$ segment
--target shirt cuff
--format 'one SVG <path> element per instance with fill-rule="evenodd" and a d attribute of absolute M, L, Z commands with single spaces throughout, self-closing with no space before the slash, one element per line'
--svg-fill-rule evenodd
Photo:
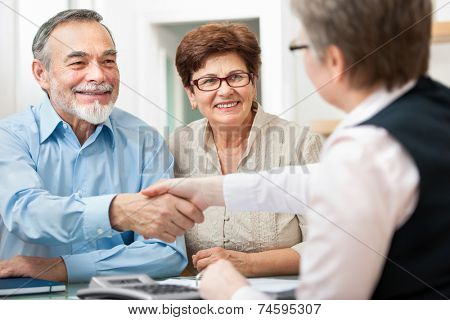
<path fill-rule="evenodd" d="M 224 179 L 223 188 L 223 193 L 225 205 L 228 209 L 233 210 L 248 211 L 252 211 L 253 208 L 251 207 L 255 205 L 255 195 L 257 195 L 259 180 L 257 175 L 253 175 L 242 173 L 235 174 L 225 175 Z"/>
<path fill-rule="evenodd" d="M 111 202 L 116 195 L 117 194 L 109 194 L 111 195 L 106 195 L 91 197 L 82 198 L 81 200 L 85 203 L 86 207 L 85 208 L 83 221 L 84 225 L 85 240 L 90 240 L 98 238 L 109 237 L 113 236 L 113 231 L 110 223 L 109 216 L 109 210 Z"/>
<path fill-rule="evenodd" d="M 306 243 L 307 242 L 300 242 L 302 243 L 298 243 L 290 248 L 297 252 L 300 256 L 301 258 L 302 254 L 303 250 L 304 252 L 304 247 Z"/>
<path fill-rule="evenodd" d="M 235 292 L 231 298 L 233 300 L 269 300 L 272 298 L 271 297 L 261 292 L 256 290 L 250 286 L 244 286 L 239 289 Z"/>
<path fill-rule="evenodd" d="M 78 282 L 83 282 L 90 281 L 91 277 L 95 276 L 97 272 L 96 267 L 96 262 L 99 258 L 98 257 L 98 251 L 94 251 L 89 253 L 84 254 L 70 255 L 66 255 L 62 256 L 66 267 L 67 273 L 68 283 Z"/>

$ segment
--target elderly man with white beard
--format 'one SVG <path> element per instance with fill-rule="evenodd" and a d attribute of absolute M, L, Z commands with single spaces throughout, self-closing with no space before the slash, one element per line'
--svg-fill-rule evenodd
<path fill-rule="evenodd" d="M 0 277 L 33 277 L 50 280 L 75 282 L 86 281 L 92 276 L 116 273 L 147 273 L 154 278 L 178 275 L 187 264 L 183 232 L 204 219 L 201 211 L 189 202 L 170 195 L 149 198 L 139 193 L 141 189 L 161 179 L 172 177 L 173 159 L 161 136 L 142 121 L 114 107 L 119 92 L 119 73 L 115 43 L 107 27 L 100 23 L 103 17 L 91 10 L 68 10 L 59 13 L 41 26 L 34 38 L 32 72 L 37 82 L 46 93 L 46 97 L 42 103 L 0 121 L 0 175 L 3 181 L 0 196 Z"/>

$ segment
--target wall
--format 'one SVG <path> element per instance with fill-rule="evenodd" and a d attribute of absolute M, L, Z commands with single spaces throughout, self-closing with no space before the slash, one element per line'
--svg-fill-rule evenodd
<path fill-rule="evenodd" d="M 230 0 L 224 3 L 201 0 L 189 1 L 168 0 L 138 1 L 132 1 L 130 6 L 136 9 L 132 17 L 125 9 L 120 10 L 120 2 L 99 0 L 95 2 L 107 21 L 111 21 L 111 28 L 118 39 L 123 32 L 128 40 L 133 33 L 139 50 L 134 54 L 130 52 L 124 53 L 120 50 L 121 59 L 133 60 L 139 70 L 132 79 L 121 78 L 125 81 L 129 81 L 140 94 L 138 99 L 126 101 L 136 106 L 136 113 L 152 125 L 161 130 L 163 125 L 167 122 L 167 99 L 164 88 L 165 83 L 164 66 L 167 47 L 167 38 L 161 38 L 160 33 L 169 31 L 166 26 L 178 23 L 196 25 L 201 22 L 211 21 L 259 19 L 260 23 L 261 45 L 263 53 L 262 60 L 261 100 L 264 101 L 264 108 L 270 112 L 278 113 L 284 105 L 288 104 L 283 95 L 283 66 L 286 60 L 282 56 L 288 52 L 280 46 L 283 32 L 282 23 L 282 6 L 288 6 L 288 1 Z M 117 11 L 123 12 L 123 16 L 117 20 Z M 180 123 L 182 119 L 175 118 Z M 176 116 L 173 114 L 168 117 Z"/>
<path fill-rule="evenodd" d="M 142 118 L 161 131 L 167 122 L 167 97 L 164 91 L 167 53 L 161 44 L 163 40 L 158 30 L 162 25 L 178 22 L 191 22 L 234 19 L 258 19 L 260 23 L 261 44 L 263 56 L 261 91 L 265 109 L 288 119 L 293 119 L 302 123 L 308 123 L 314 119 L 335 118 L 343 115 L 328 105 L 320 98 L 307 78 L 300 59 L 287 50 L 290 41 L 298 35 L 298 22 L 291 12 L 288 0 L 272 1 L 250 0 L 229 0 L 225 2 L 212 2 L 208 0 L 154 0 L 150 1 L 130 0 L 126 1 L 114 0 L 39 0 L 3 0 L 0 4 L 0 29 L 5 31 L 0 38 L 0 84 L 2 91 L 0 98 L 0 117 L 22 110 L 31 104 L 39 102 L 43 94 L 31 75 L 31 43 L 38 26 L 56 12 L 69 8 L 93 8 L 101 13 L 114 35 L 119 53 L 119 62 L 122 80 L 118 105 Z M 449 58 L 450 54 L 450 44 L 435 44 L 432 48 L 432 57 L 430 67 L 430 74 L 450 86 Z M 450 20 L 450 5 L 445 5 L 448 1 L 436 0 L 436 7 L 445 6 L 435 14 L 438 20 Z"/>

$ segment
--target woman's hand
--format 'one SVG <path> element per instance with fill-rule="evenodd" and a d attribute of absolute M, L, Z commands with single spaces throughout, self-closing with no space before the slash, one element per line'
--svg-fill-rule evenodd
<path fill-rule="evenodd" d="M 252 276 L 252 254 L 229 250 L 219 247 L 211 248 L 199 251 L 194 255 L 192 257 L 193 262 L 193 266 L 199 271 L 205 270 L 205 268 L 221 259 L 224 259 L 230 261 L 234 267 L 242 274 L 247 277 Z"/>
<path fill-rule="evenodd" d="M 152 197 L 168 193 L 189 201 L 202 211 L 210 206 L 224 206 L 223 187 L 223 176 L 210 176 L 212 177 L 194 178 L 182 178 L 163 180 L 142 190 L 141 194 Z"/>

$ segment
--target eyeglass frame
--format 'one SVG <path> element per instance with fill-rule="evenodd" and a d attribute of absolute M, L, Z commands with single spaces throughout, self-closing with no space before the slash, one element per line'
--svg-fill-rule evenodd
<path fill-rule="evenodd" d="M 253 82 L 254 78 L 254 74 L 249 72 L 235 72 L 225 77 L 221 77 L 205 76 L 191 81 L 191 85 L 196 85 L 194 86 L 198 88 L 198 90 L 205 92 L 209 92 L 217 90 L 221 87 L 223 81 L 225 81 L 229 87 L 234 88 L 238 88 L 247 86 L 250 82 Z M 198 85 L 198 81 L 206 78 L 214 78 L 219 80 L 220 81 L 218 87 L 214 89 L 208 90 L 200 89 Z M 235 75 L 239 75 L 237 74 L 246 74 L 248 77 L 249 81 L 245 85 L 235 86 L 230 85 L 227 79 L 228 78 Z"/>
<path fill-rule="evenodd" d="M 307 49 L 311 46 L 308 45 L 306 44 L 297 44 L 291 43 L 289 46 L 289 50 L 292 51 Z"/>

